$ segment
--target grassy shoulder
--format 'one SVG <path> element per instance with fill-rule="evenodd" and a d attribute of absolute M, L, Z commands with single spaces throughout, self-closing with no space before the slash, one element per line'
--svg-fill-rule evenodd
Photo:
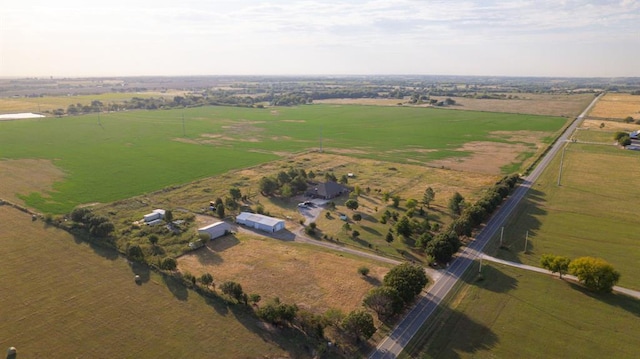
<path fill-rule="evenodd" d="M 550 276 L 495 264 L 483 265 L 483 280 L 478 280 L 477 271 L 469 272 L 464 277 L 465 281 L 446 307 L 429 324 L 432 332 L 414 345 L 411 357 L 432 358 L 476 358 L 515 357 L 538 358 L 564 357 L 599 358 L 605 357 L 636 358 L 640 348 L 635 334 L 640 328 L 640 301 L 626 296 L 614 294 L 593 294 L 576 285 Z"/>

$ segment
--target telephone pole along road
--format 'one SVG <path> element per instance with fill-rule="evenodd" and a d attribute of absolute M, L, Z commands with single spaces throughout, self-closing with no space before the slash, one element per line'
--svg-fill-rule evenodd
<path fill-rule="evenodd" d="M 473 242 L 462 250 L 443 273 L 441 277 L 417 303 L 412 309 L 397 325 L 387 337 L 383 339 L 369 357 L 371 359 L 392 359 L 398 357 L 405 347 L 429 318 L 451 290 L 458 280 L 464 273 L 517 206 L 532 185 L 538 178 L 572 134 L 587 114 L 603 94 L 593 100 L 589 106 L 568 126 L 551 148 L 529 175 L 523 178 L 523 181 L 507 199 L 478 234 Z"/>

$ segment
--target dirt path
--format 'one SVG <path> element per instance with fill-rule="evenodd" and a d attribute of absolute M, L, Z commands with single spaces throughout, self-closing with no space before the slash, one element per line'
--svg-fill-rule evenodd
<path fill-rule="evenodd" d="M 499 259 L 482 253 L 482 258 L 489 261 L 523 269 L 540 273 L 553 275 L 553 273 L 545 269 L 537 267 L 514 262 Z M 618 286 L 614 286 L 612 291 L 619 293 L 624 294 L 628 296 L 640 299 L 640 291 L 633 290 Z M 578 278 L 574 276 L 570 275 L 565 275 L 562 279 L 567 279 L 575 282 L 579 282 Z"/>

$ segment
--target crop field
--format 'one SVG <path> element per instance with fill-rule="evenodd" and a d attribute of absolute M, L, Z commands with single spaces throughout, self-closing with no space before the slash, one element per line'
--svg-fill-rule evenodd
<path fill-rule="evenodd" d="M 447 308 L 443 309 L 432 323 L 433 334 L 414 343 L 413 357 L 430 358 L 562 358 L 568 357 L 583 358 L 637 358 L 640 354 L 640 343 L 637 339 L 637 334 L 640 329 L 640 300 L 616 294 L 594 295 L 571 283 L 546 275 L 500 265 L 490 264 L 482 267 L 484 280 L 477 281 L 477 272 L 467 274 L 466 281 Z"/>
<path fill-rule="evenodd" d="M 588 115 L 591 117 L 610 118 L 625 119 L 628 115 L 635 119 L 640 119 L 640 96 L 626 93 L 608 93 L 600 99 Z"/>
<path fill-rule="evenodd" d="M 3 260 L 0 264 L 0 319 L 0 344 L 4 349 L 15 345 L 21 358 L 45 357 L 146 358 L 239 358 L 306 357 L 302 342 L 297 336 L 267 329 L 251 316 L 234 306 L 228 306 L 221 300 L 205 300 L 199 295 L 168 279 L 130 264 L 113 253 L 78 242 L 66 232 L 45 225 L 40 221 L 32 222 L 30 216 L 5 205 L 0 207 L 0 250 Z M 134 272 L 142 276 L 142 285 L 136 285 L 133 281 Z"/>
<path fill-rule="evenodd" d="M 563 118 L 555 117 L 431 109 L 364 106 L 341 106 L 320 105 L 287 108 L 253 109 L 214 107 L 160 111 L 138 111 L 71 117 L 0 122 L 0 152 L 5 160 L 41 159 L 50 161 L 65 173 L 64 180 L 53 179 L 51 192 L 19 193 L 26 204 L 44 212 L 63 213 L 79 204 L 112 201 L 262 163 L 294 153 L 322 147 L 324 152 L 344 154 L 354 157 L 497 173 L 515 170 L 548 143 L 566 122 Z M 490 165 L 491 153 L 511 153 L 508 157 L 500 157 Z M 490 170 L 484 169 L 476 163 L 484 163 Z"/>
<path fill-rule="evenodd" d="M 565 152 L 560 186 L 558 186 L 559 157 L 552 163 L 529 193 L 520 209 L 511 218 L 505 229 L 505 243 L 509 245 L 509 250 L 498 250 L 499 255 L 507 259 L 538 266 L 541 255 L 547 253 L 571 257 L 590 256 L 600 257 L 611 263 L 622 274 L 619 285 L 640 290 L 640 278 L 636 275 L 640 262 L 640 250 L 638 240 L 636 204 L 640 199 L 636 178 L 640 177 L 640 153 L 622 149 L 612 145 L 598 145 L 570 143 Z M 529 234 L 528 253 L 523 253 L 526 230 Z"/>

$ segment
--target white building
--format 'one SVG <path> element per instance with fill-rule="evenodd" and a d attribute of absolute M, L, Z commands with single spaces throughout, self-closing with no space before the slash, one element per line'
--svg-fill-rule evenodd
<path fill-rule="evenodd" d="M 231 231 L 231 227 L 228 223 L 224 222 L 218 222 L 198 229 L 198 234 L 204 234 L 208 235 L 210 240 L 223 236 L 227 233 Z"/>
<path fill-rule="evenodd" d="M 165 210 L 163 209 L 155 209 L 150 213 L 143 216 L 145 224 L 150 225 L 154 225 L 158 224 L 162 222 L 161 220 L 163 219 L 165 214 Z"/>
<path fill-rule="evenodd" d="M 276 232 L 285 228 L 285 221 L 280 219 L 270 217 L 263 215 L 246 212 L 241 212 L 236 218 L 236 222 L 240 224 L 267 232 L 271 233 Z"/>

